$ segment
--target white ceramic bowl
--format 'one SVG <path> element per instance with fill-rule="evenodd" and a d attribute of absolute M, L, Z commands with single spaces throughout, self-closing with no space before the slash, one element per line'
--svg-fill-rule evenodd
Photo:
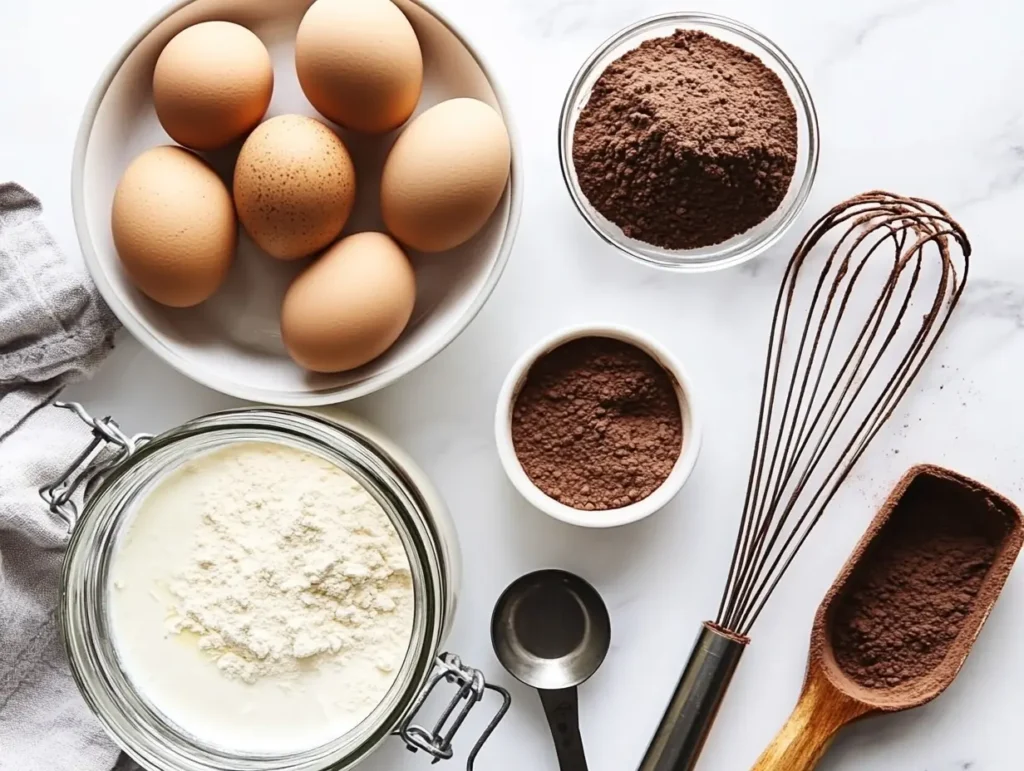
<path fill-rule="evenodd" d="M 341 402 L 378 390 L 427 361 L 455 338 L 480 310 L 496 284 L 509 255 L 520 215 L 522 183 L 517 141 L 506 101 L 478 53 L 442 16 L 419 0 L 395 0 L 416 30 L 425 60 L 424 92 L 416 114 L 441 101 L 467 95 L 491 104 L 503 114 L 512 138 L 512 170 L 507 190 L 491 220 L 474 239 L 453 251 L 432 255 L 411 253 L 418 284 L 417 303 L 409 326 L 396 344 L 380 358 L 355 371 L 331 375 L 310 374 L 291 361 L 282 345 L 279 328 L 279 305 L 290 279 L 309 262 L 283 263 L 264 255 L 242 232 L 237 259 L 226 284 L 212 299 L 194 309 L 172 310 L 151 302 L 133 287 L 122 270 L 111 238 L 110 213 L 115 186 L 130 160 L 148 147 L 171 142 L 158 123 L 152 103 L 151 82 L 155 61 L 166 42 L 181 29 L 204 20 L 219 19 L 237 22 L 253 30 L 267 45 L 275 66 L 275 89 L 268 115 L 299 113 L 319 117 L 301 93 L 294 67 L 294 34 L 311 0 L 188 0 L 178 2 L 149 22 L 115 57 L 97 85 L 82 120 L 75 152 L 72 185 L 74 219 L 86 264 L 104 298 L 127 328 L 148 348 L 187 376 L 221 392 L 257 402 L 302 406 Z M 389 147 L 400 130 L 382 139 L 363 137 L 339 130 L 357 163 L 358 201 L 344 233 L 384 229 L 377 205 L 379 175 Z M 206 156 L 229 184 L 237 146 Z"/>
<path fill-rule="evenodd" d="M 692 383 L 677 359 L 658 343 L 642 333 L 622 326 L 594 324 L 570 327 L 545 338 L 523 354 L 513 366 L 505 380 L 498 398 L 495 420 L 495 431 L 498 454 L 505 471 L 514 486 L 532 505 L 552 517 L 570 524 L 593 528 L 615 527 L 635 522 L 647 517 L 659 510 L 675 497 L 689 476 L 698 458 L 701 442 L 701 423 L 695 410 Z M 609 510 L 589 511 L 569 507 L 545 494 L 527 476 L 515 452 L 512 438 L 511 417 L 514 403 L 530 369 L 540 357 L 567 342 L 584 337 L 606 337 L 631 343 L 652 356 L 671 376 L 679 399 L 683 425 L 683 445 L 681 454 L 666 480 L 648 497 L 627 506 Z"/>

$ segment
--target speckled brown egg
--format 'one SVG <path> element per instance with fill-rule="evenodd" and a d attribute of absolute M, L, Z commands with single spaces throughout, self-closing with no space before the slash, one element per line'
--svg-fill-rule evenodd
<path fill-rule="evenodd" d="M 298 364 L 312 371 L 328 373 L 351 370 L 375 359 L 393 345 L 408 323 L 414 307 L 416 291 L 414 271 L 407 257 L 396 242 L 385 233 L 365 232 L 349 236 L 335 244 L 293 281 L 285 295 L 281 316 L 282 337 L 289 353 Z"/>
<path fill-rule="evenodd" d="M 221 285 L 228 273 L 236 247 L 237 225 L 230 195 L 225 185 L 213 170 L 194 154 L 179 147 L 163 146 L 148 150 L 133 160 L 124 173 L 115 191 L 111 219 L 113 240 L 124 270 L 134 285 L 153 300 L 172 307 L 191 307 L 209 298 Z"/>
<path fill-rule="evenodd" d="M 153 79 L 153 101 L 157 116 L 167 133 L 178 143 L 197 150 L 211 150 L 225 146 L 254 128 L 261 120 L 270 104 L 274 81 L 272 62 L 267 50 L 259 38 L 244 26 L 224 21 L 210 21 L 197 24 L 182 30 L 165 46 L 156 63 Z"/>
<path fill-rule="evenodd" d="M 491 217 L 505 190 L 510 171 L 511 147 L 508 132 L 501 117 L 492 107 L 475 99 L 459 98 L 442 102 L 421 114 L 408 125 L 391 149 L 383 170 L 380 195 L 382 215 L 388 230 L 405 245 L 424 252 L 438 252 L 453 248 L 472 238 Z"/>
<path fill-rule="evenodd" d="M 356 190 L 355 173 L 349 153 L 340 138 L 328 127 L 315 119 L 298 115 L 285 115 L 270 119 L 257 127 L 242 146 L 234 171 L 234 199 L 239 218 L 248 233 L 259 247 L 274 257 L 285 260 L 297 259 L 320 251 L 338 237 L 351 212 Z"/>
<path fill-rule="evenodd" d="M 423 81 L 423 61 L 418 39 L 408 19 L 391 0 L 316 0 L 307 11 L 297 31 L 295 47 L 296 70 L 302 89 L 312 105 L 327 118 L 349 129 L 372 134 L 384 133 L 398 127 L 410 117 L 419 99 Z"/>

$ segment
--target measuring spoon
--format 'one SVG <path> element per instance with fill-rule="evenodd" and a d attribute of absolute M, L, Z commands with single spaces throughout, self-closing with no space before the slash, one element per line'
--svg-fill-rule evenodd
<path fill-rule="evenodd" d="M 500 662 L 516 679 L 538 690 L 554 741 L 561 771 L 588 771 L 580 731 L 577 687 L 591 677 L 602 663 L 610 646 L 610 620 L 607 609 L 596 589 L 583 579 L 568 572 L 553 569 L 538 571 L 522 576 L 511 584 L 498 599 L 492 616 L 491 631 L 492 644 Z"/>

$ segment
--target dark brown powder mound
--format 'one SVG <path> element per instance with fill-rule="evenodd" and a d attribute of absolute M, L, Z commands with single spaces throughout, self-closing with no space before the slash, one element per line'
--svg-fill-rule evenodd
<path fill-rule="evenodd" d="M 755 55 L 700 31 L 680 30 L 668 37 L 648 40 L 609 65 L 597 81 L 574 129 L 573 160 L 581 189 L 595 209 L 633 238 L 668 249 L 693 249 L 721 243 L 763 222 L 779 207 L 789 189 L 797 159 L 798 135 L 796 111 L 781 79 Z"/>
<path fill-rule="evenodd" d="M 1010 527 L 1006 514 L 981 493 L 945 478 L 923 474 L 915 479 L 897 505 L 891 517 L 861 559 L 836 603 L 830 625 L 830 636 L 835 658 L 840 668 L 857 683 L 868 688 L 891 688 L 928 676 L 943 662 L 979 599 L 979 594 Z"/>
<path fill-rule="evenodd" d="M 515 451 L 528 477 L 546 494 L 568 506 L 588 511 L 618 508 L 646 498 L 666 480 L 680 455 L 682 446 L 682 419 L 677 394 L 671 377 L 649 354 L 630 344 L 604 337 L 588 337 L 567 342 L 540 358 L 530 370 L 513 406 L 512 435 Z"/>

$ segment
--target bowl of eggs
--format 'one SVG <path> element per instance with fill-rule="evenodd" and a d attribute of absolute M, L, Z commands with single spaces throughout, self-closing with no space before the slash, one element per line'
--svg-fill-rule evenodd
<path fill-rule="evenodd" d="M 85 111 L 75 151 L 71 194 L 75 223 L 87 267 L 107 303 L 136 338 L 179 371 L 212 388 L 243 399 L 298 407 L 334 403 L 374 392 L 435 356 L 467 326 L 493 291 L 510 253 L 521 211 L 521 174 L 506 101 L 479 54 L 445 18 L 419 0 L 189 0 L 178 3 L 145 26 L 119 53 L 101 78 Z"/>

